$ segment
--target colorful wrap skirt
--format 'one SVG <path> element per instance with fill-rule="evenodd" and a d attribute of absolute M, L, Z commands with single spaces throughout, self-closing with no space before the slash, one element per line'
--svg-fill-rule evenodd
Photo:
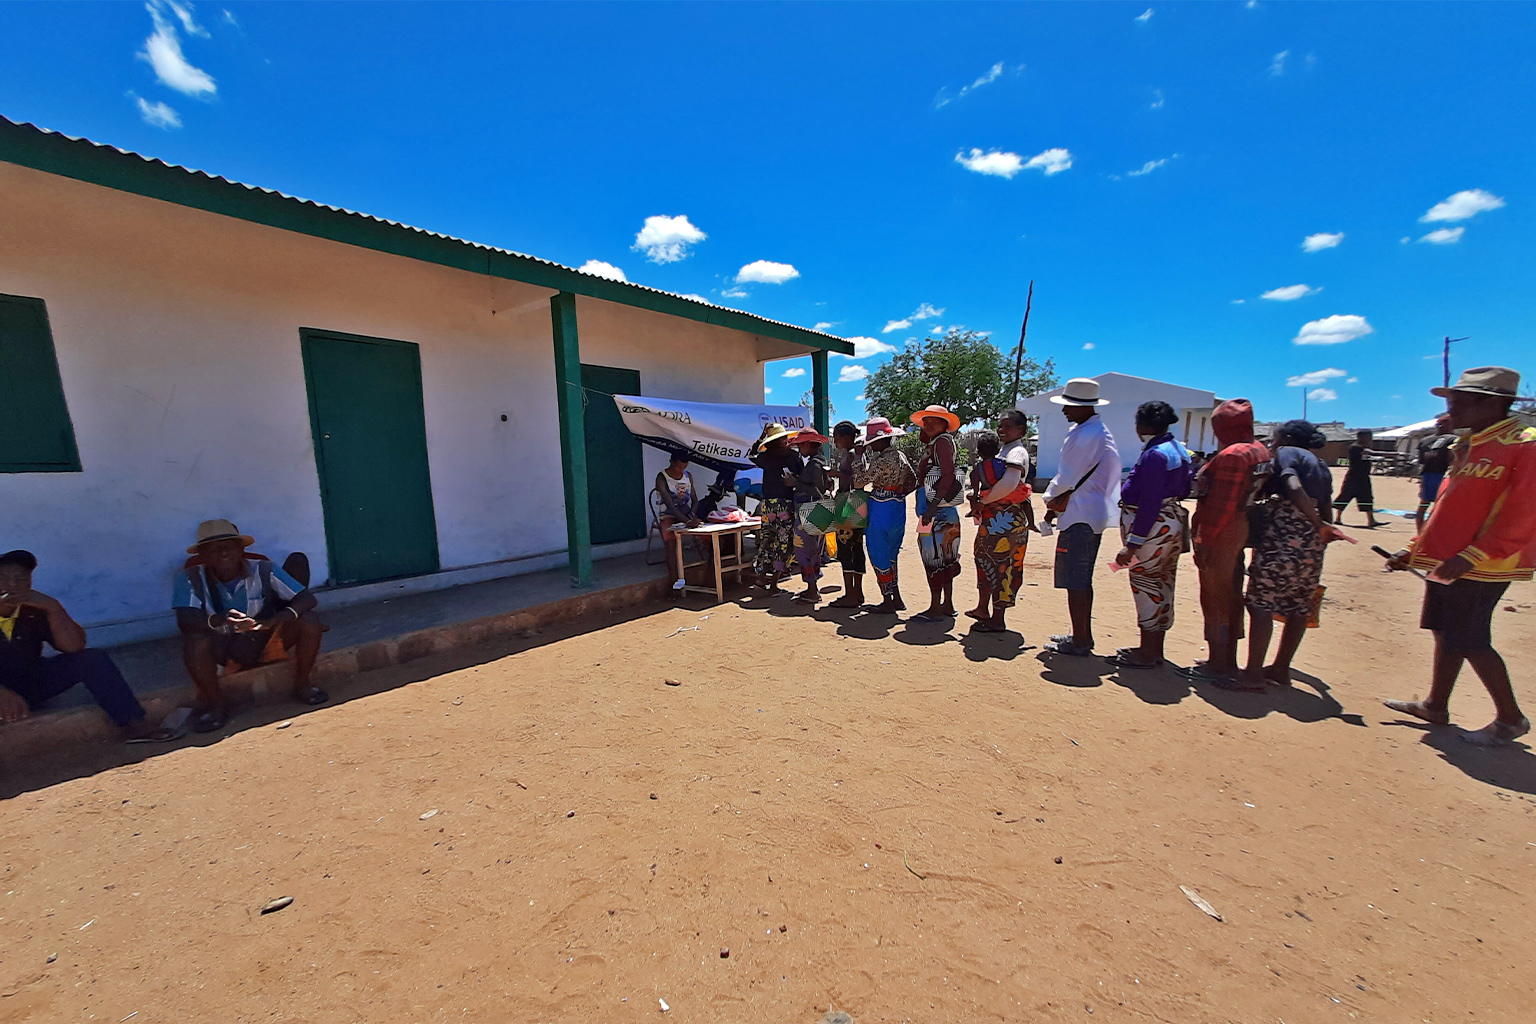
<path fill-rule="evenodd" d="M 1289 618 L 1309 616 L 1313 610 L 1314 595 L 1321 579 L 1326 542 L 1304 513 L 1288 500 L 1271 500 L 1265 508 L 1266 521 L 1262 536 L 1253 554 L 1245 596 L 1249 608 Z"/>
<path fill-rule="evenodd" d="M 917 491 L 917 509 L 920 517 L 926 512 L 932 514 L 928 528 L 920 528 L 918 539 L 919 552 L 931 587 L 952 580 L 960 571 L 959 547 L 961 532 L 959 510 L 953 506 L 933 507 L 922 490 Z"/>
<path fill-rule="evenodd" d="M 876 576 L 882 596 L 888 598 L 898 596 L 898 558 L 905 531 L 907 509 L 904 498 L 889 501 L 873 500 L 868 501 L 868 527 L 864 530 L 869 562 Z"/>
<path fill-rule="evenodd" d="M 1000 503 L 983 506 L 973 549 L 980 589 L 992 594 L 997 607 L 1012 607 L 1023 584 L 1023 570 L 1029 534 L 1027 508 L 1021 503 Z"/>
<path fill-rule="evenodd" d="M 794 555 L 795 512 L 792 499 L 763 499 L 758 513 L 762 524 L 758 532 L 757 549 L 753 569 L 760 579 L 776 581 L 786 576 Z"/>
<path fill-rule="evenodd" d="M 1174 602 L 1179 557 L 1184 547 L 1186 523 L 1182 504 L 1178 498 L 1167 498 L 1162 503 L 1158 517 L 1148 534 L 1146 542 L 1137 549 L 1135 563 L 1129 569 L 1127 574 L 1137 612 L 1138 628 L 1147 632 L 1167 632 L 1173 626 L 1175 613 Z M 1130 534 L 1137 510 L 1136 506 L 1122 506 L 1120 529 L 1122 540 Z"/>
<path fill-rule="evenodd" d="M 827 542 L 826 533 L 813 521 L 800 515 L 797 507 L 792 538 L 792 546 L 795 562 L 803 579 L 808 583 L 819 579 L 821 575 L 821 568 L 826 560 Z M 801 505 L 810 505 L 809 501 Z"/>

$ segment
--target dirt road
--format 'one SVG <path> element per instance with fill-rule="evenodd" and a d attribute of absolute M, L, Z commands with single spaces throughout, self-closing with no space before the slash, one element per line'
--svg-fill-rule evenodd
<path fill-rule="evenodd" d="M 1102 661 L 1041 656 L 1037 644 L 1066 624 L 1063 596 L 1049 588 L 1047 545 L 1036 544 L 1013 635 L 978 635 L 749 597 L 721 606 L 654 609 L 608 627 L 372 673 L 343 689 L 336 704 L 291 720 L 245 713 L 227 738 L 164 752 L 95 752 L 101 771 L 42 788 L 14 778 L 0 812 L 0 1021 L 131 1021 L 812 1022 L 833 1007 L 859 1021 L 1518 1022 L 1536 1018 L 1532 881 L 1536 871 L 1536 759 L 1526 747 L 1488 753 L 1399 719 L 1378 701 L 1425 691 L 1430 640 L 1416 628 L 1420 584 L 1403 574 L 1385 577 L 1366 545 L 1330 551 L 1324 621 L 1301 650 L 1296 687 L 1255 696 L 1191 687 L 1173 670 L 1119 674 Z M 1512 588 L 1495 634 L 1530 705 L 1536 617 L 1530 585 Z M 1123 579 L 1100 573 L 1100 649 L 1133 642 L 1135 621 Z M 1186 566 L 1169 656 L 1186 665 L 1199 651 L 1193 575 Z M 1458 723 L 1482 726 L 1492 709 L 1470 673 L 1451 708 Z M 1382 504 L 1409 507 L 1408 482 L 1381 483 Z M 1395 547 L 1412 529 L 1399 519 L 1372 538 Z M 910 601 L 921 578 L 911 550 L 904 568 Z M 1195 890 L 1224 920 L 1199 911 L 1179 887 Z M 262 905 L 284 895 L 293 905 L 263 916 Z M 975 596 L 968 553 L 962 595 Z"/>

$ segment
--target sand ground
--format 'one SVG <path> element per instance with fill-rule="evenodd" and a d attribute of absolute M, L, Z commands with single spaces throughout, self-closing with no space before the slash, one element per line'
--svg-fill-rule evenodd
<path fill-rule="evenodd" d="M 782 598 L 642 609 L 623 620 L 363 675 L 313 713 L 246 711 L 226 735 L 166 750 L 98 748 L 3 781 L 0 832 L 0 1021 L 689 1021 L 812 1022 L 834 1007 L 859 1021 L 1520 1022 L 1536 1019 L 1532 881 L 1536 860 L 1536 759 L 1526 746 L 1486 753 L 1386 711 L 1379 698 L 1424 692 L 1430 639 L 1416 628 L 1421 583 L 1381 574 L 1369 540 L 1398 547 L 1412 527 L 1397 519 L 1359 547 L 1331 549 L 1324 622 L 1301 649 L 1295 689 L 1254 696 L 1193 688 L 1175 671 L 1118 672 L 1102 661 L 1042 656 L 1037 644 L 1066 623 L 1063 598 L 1048 585 L 1048 544 L 1035 544 L 1013 634 L 995 636 L 805 608 Z M 1495 634 L 1530 704 L 1536 617 L 1529 585 L 1511 589 Z M 1123 579 L 1100 573 L 1099 648 L 1132 642 L 1135 622 Z M 1169 656 L 1184 665 L 1200 652 L 1193 576 L 1187 564 Z M 1487 697 L 1469 674 L 1452 705 L 1457 722 L 1479 727 L 1492 715 Z M 1409 507 L 1410 482 L 1388 479 L 1377 490 L 1384 506 Z M 1192 905 L 1179 887 L 1193 888 L 1225 918 L 1218 923 Z M 910 600 L 921 579 L 910 550 L 904 568 Z M 260 907 L 282 895 L 293 905 L 262 917 Z"/>

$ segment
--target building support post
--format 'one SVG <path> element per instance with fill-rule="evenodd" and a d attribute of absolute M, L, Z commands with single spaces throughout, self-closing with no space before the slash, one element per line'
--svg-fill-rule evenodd
<path fill-rule="evenodd" d="M 829 360 L 829 353 L 823 349 L 812 351 L 813 385 L 813 423 L 815 430 L 825 436 L 830 434 Z"/>
<path fill-rule="evenodd" d="M 581 589 L 592 586 L 592 568 L 584 421 L 585 398 L 582 383 L 575 294 L 561 291 L 550 298 L 559 430 L 569 563 L 572 585 Z"/>

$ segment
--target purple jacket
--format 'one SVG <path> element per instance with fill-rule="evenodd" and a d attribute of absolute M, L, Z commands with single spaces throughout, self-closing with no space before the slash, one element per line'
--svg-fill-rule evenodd
<path fill-rule="evenodd" d="M 1141 455 L 1122 486 L 1121 505 L 1136 507 L 1136 512 L 1130 532 L 1126 538 L 1126 544 L 1140 545 L 1144 543 L 1157 520 L 1164 500 L 1168 498 L 1185 498 L 1190 494 L 1193 477 L 1190 453 L 1169 433 L 1165 433 L 1145 443 Z"/>

